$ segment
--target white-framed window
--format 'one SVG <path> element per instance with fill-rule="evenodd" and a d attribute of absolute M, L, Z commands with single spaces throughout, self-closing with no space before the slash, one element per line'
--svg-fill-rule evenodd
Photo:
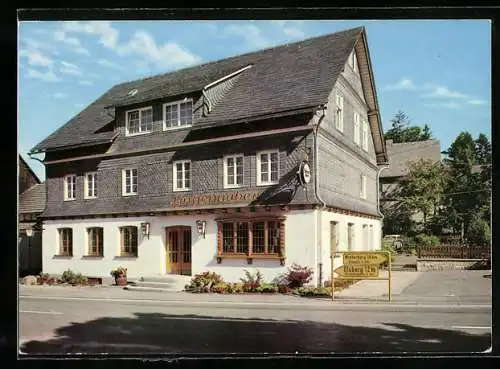
<path fill-rule="evenodd" d="M 122 172 L 122 195 L 125 196 L 136 195 L 137 193 L 138 182 L 137 177 L 137 169 L 133 168 L 129 168 L 127 169 L 123 169 Z"/>
<path fill-rule="evenodd" d="M 365 174 L 361 174 L 360 177 L 360 196 L 362 199 L 366 199 L 367 195 L 367 179 Z"/>
<path fill-rule="evenodd" d="M 224 156 L 224 188 L 235 188 L 243 186 L 243 155 L 238 155 Z"/>
<path fill-rule="evenodd" d="M 193 103 L 192 99 L 185 99 L 177 102 L 167 103 L 163 105 L 163 114 L 164 130 L 177 128 L 191 126 L 193 121 Z"/>
<path fill-rule="evenodd" d="M 66 201 L 71 200 L 75 200 L 76 196 L 76 175 L 72 174 L 64 176 L 64 200 Z"/>
<path fill-rule="evenodd" d="M 368 124 L 365 119 L 364 121 L 363 119 L 362 130 L 362 146 L 365 151 L 368 151 L 368 143 L 369 133 Z"/>
<path fill-rule="evenodd" d="M 152 107 L 146 107 L 138 109 L 126 111 L 126 135 L 132 135 L 141 134 L 151 132 L 153 128 L 153 111 Z"/>
<path fill-rule="evenodd" d="M 354 143 L 358 145 L 360 145 L 360 117 L 359 113 L 355 112 L 354 113 Z"/>
<path fill-rule="evenodd" d="M 279 151 L 265 151 L 257 153 L 257 185 L 266 185 L 277 184 L 279 180 Z"/>
<path fill-rule="evenodd" d="M 173 163 L 173 191 L 189 191 L 191 188 L 191 161 L 177 161 Z"/>
<path fill-rule="evenodd" d="M 336 96 L 336 100 L 335 121 L 335 125 L 337 129 L 341 132 L 343 132 L 343 128 L 344 104 L 344 99 L 342 95 L 338 94 Z"/>
<path fill-rule="evenodd" d="M 95 198 L 97 197 L 97 172 L 87 172 L 89 173 L 85 173 L 84 186 L 84 196 L 86 199 Z"/>

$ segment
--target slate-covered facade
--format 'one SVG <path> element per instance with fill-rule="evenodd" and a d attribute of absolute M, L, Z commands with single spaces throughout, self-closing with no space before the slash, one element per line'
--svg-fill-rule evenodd
<path fill-rule="evenodd" d="M 92 277 L 105 277 L 113 267 L 126 265 L 130 277 L 164 274 L 192 275 L 208 270 L 219 273 L 227 280 L 238 281 L 245 269 L 260 270 L 268 281 L 294 263 L 313 267 L 316 284 L 328 278 L 332 248 L 359 250 L 380 248 L 380 218 L 377 180 L 380 167 L 388 163 L 364 27 L 292 43 L 115 86 L 33 149 L 32 154 L 45 153 L 47 204 L 44 214 L 44 272 L 58 274 L 69 268 Z"/>

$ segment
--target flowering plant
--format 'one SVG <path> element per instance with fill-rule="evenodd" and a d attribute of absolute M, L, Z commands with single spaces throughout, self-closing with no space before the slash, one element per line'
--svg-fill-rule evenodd
<path fill-rule="evenodd" d="M 121 276 L 126 276 L 127 274 L 127 268 L 121 266 L 115 269 L 111 270 L 110 275 L 116 278 L 117 278 Z"/>

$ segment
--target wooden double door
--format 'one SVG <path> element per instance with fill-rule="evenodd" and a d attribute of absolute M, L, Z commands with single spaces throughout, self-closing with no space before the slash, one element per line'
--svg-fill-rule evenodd
<path fill-rule="evenodd" d="M 191 275 L 191 265 L 192 255 L 191 248 L 191 227 L 187 226 L 166 227 L 166 253 L 167 261 L 166 259 L 167 272 L 168 274 L 187 275 Z"/>

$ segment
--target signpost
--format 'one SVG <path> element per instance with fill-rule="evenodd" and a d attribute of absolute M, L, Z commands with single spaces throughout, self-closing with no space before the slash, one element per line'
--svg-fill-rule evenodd
<path fill-rule="evenodd" d="M 332 255 L 331 269 L 332 289 L 332 300 L 334 300 L 334 287 L 335 273 L 337 273 L 337 279 L 350 280 L 388 280 L 388 297 L 390 302 L 392 300 L 391 291 L 391 281 L 392 277 L 391 272 L 391 263 L 390 252 L 386 251 L 337 251 L 336 253 L 343 254 L 343 265 L 335 271 L 334 268 L 334 255 Z M 380 265 L 386 261 L 388 261 L 388 277 L 379 277 Z"/>

